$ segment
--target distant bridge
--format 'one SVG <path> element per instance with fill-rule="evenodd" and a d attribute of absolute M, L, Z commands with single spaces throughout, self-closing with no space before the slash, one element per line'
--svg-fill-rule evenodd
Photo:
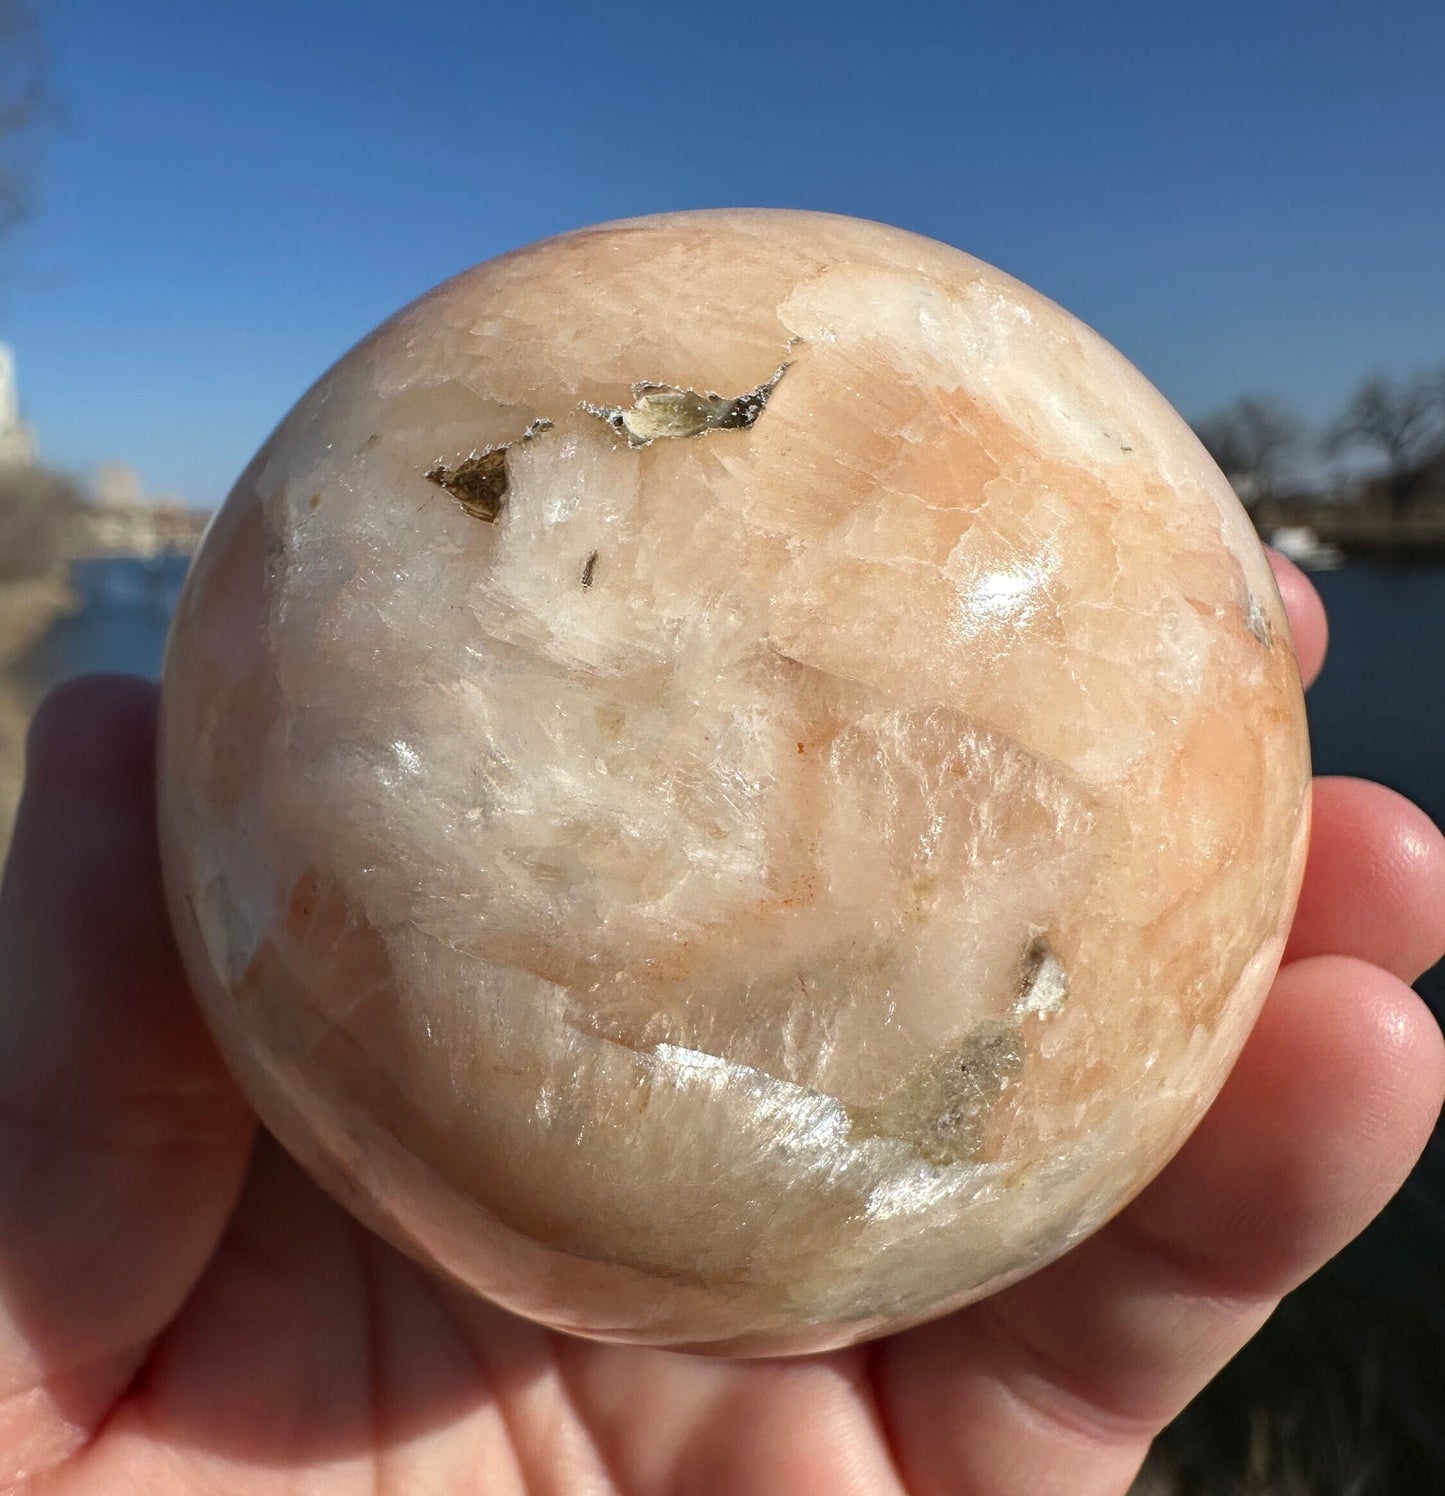
<path fill-rule="evenodd" d="M 86 505 L 79 512 L 73 525 L 70 550 L 73 557 L 154 557 L 170 553 L 189 553 L 195 549 L 210 517 L 210 513 L 167 502 Z"/>

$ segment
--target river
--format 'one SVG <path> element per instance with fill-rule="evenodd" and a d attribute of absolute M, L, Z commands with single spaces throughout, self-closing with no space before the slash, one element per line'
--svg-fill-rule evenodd
<path fill-rule="evenodd" d="M 80 604 L 74 612 L 60 619 L 21 662 L 21 674 L 35 686 L 47 686 L 74 675 L 96 671 L 119 671 L 158 677 L 167 629 L 190 561 L 185 555 L 167 555 L 152 559 L 97 559 L 78 562 L 71 567 L 71 582 Z"/>
<path fill-rule="evenodd" d="M 1356 566 L 1313 576 L 1330 615 L 1331 641 L 1327 664 L 1308 701 L 1316 773 L 1357 775 L 1382 781 L 1414 800 L 1445 826 L 1445 568 Z M 125 671 L 158 676 L 166 632 L 187 569 L 186 557 L 170 556 L 154 560 L 110 559 L 78 562 L 72 576 L 81 607 L 56 625 L 22 663 L 22 675 L 39 687 L 87 671 Z M 1438 1015 L 1445 1021 L 1445 969 L 1437 968 L 1420 985 Z"/>
<path fill-rule="evenodd" d="M 1359 566 L 1314 576 L 1330 615 L 1331 641 L 1327 667 L 1308 698 L 1316 772 L 1358 775 L 1382 781 L 1418 802 L 1439 822 L 1445 825 L 1445 568 L 1393 568 Z M 35 684 L 47 684 L 90 670 L 120 670 L 155 676 L 159 672 L 166 631 L 186 570 L 186 558 L 172 556 L 153 561 L 126 559 L 81 562 L 73 571 L 80 609 L 57 624 L 24 661 L 23 672 Z"/>

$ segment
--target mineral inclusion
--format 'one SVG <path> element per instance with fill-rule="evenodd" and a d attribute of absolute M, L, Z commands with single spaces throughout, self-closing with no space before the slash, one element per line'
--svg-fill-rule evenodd
<path fill-rule="evenodd" d="M 351 351 L 300 401 L 239 480 L 194 565 L 169 646 L 162 713 L 162 833 L 172 914 L 185 962 L 221 1047 L 270 1129 L 362 1219 L 437 1272 L 542 1322 L 597 1337 L 734 1353 L 804 1352 L 873 1336 L 969 1301 L 1055 1257 L 1119 1209 L 1177 1148 L 1222 1083 L 1275 970 L 1297 891 L 1307 831 L 1308 758 L 1299 677 L 1277 591 L 1242 508 L 1183 422 L 1120 354 L 1046 299 L 963 253 L 891 228 L 819 214 L 728 211 L 639 220 L 571 234 L 481 265 L 421 298 Z"/>

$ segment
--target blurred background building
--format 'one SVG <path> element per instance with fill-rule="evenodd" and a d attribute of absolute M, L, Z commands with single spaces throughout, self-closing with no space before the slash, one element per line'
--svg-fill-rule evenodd
<path fill-rule="evenodd" d="M 25 465 L 34 463 L 38 458 L 38 440 L 33 427 L 21 418 L 14 353 L 8 345 L 0 341 L 0 464 Z"/>

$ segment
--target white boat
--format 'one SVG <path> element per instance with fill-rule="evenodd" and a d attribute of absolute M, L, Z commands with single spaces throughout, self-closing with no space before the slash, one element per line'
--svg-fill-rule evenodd
<path fill-rule="evenodd" d="M 1338 546 L 1321 542 L 1313 528 L 1307 525 L 1280 526 L 1266 535 L 1268 544 L 1306 571 L 1325 571 L 1339 569 L 1344 563 L 1344 553 Z"/>

